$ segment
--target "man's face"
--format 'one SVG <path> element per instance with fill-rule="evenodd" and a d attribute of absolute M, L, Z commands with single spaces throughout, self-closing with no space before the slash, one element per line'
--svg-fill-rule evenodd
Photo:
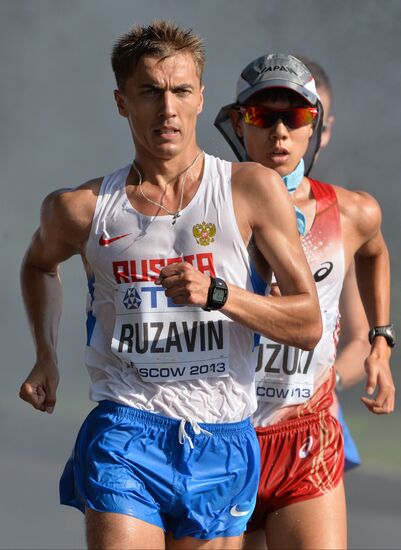
<path fill-rule="evenodd" d="M 274 169 L 282 176 L 287 175 L 294 170 L 305 153 L 309 144 L 309 140 L 313 133 L 313 129 L 312 124 L 306 125 L 296 129 L 292 129 L 285 125 L 281 119 L 278 119 L 273 126 L 266 128 L 262 128 L 246 124 L 241 114 L 232 112 L 232 120 L 235 130 L 239 136 L 243 138 L 244 144 L 248 155 L 253 161 L 258 162 L 267 167 Z M 256 95 L 255 99 L 249 100 L 249 104 L 256 105 L 261 105 L 269 108 L 278 109 L 288 109 L 295 106 L 293 102 L 288 99 L 281 99 L 272 101 L 271 99 L 258 100 Z"/>
<path fill-rule="evenodd" d="M 136 150 L 139 155 L 152 158 L 168 159 L 176 156 L 188 147 L 196 143 L 195 130 L 197 118 L 202 109 L 203 103 L 203 89 L 192 57 L 189 53 L 185 52 L 162 59 L 150 56 L 141 57 L 131 77 L 127 80 L 124 91 L 115 90 L 115 97 L 119 112 L 122 116 L 128 119 Z"/>
<path fill-rule="evenodd" d="M 324 87 L 318 86 L 317 91 L 320 97 L 324 112 L 323 126 L 321 135 L 320 148 L 323 148 L 327 146 L 330 140 L 331 136 L 331 131 L 334 121 L 334 116 L 330 114 L 331 108 L 331 96 L 328 90 Z"/>

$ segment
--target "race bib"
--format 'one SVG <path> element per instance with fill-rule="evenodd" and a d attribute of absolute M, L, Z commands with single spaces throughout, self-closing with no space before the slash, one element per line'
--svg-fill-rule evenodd
<path fill-rule="evenodd" d="M 304 403 L 313 396 L 315 380 L 321 378 L 324 373 L 331 368 L 335 360 L 339 315 L 338 311 L 322 311 L 323 335 L 315 348 L 309 352 L 290 346 L 278 343 L 262 337 L 260 341 L 256 371 L 256 392 L 258 401 L 276 403 L 284 406 Z"/>
<path fill-rule="evenodd" d="M 225 376 L 229 375 L 229 319 L 218 311 L 207 312 L 196 306 L 178 306 L 165 296 L 164 288 L 151 282 L 139 282 L 134 284 L 121 284 L 114 292 L 116 317 L 112 341 L 112 351 L 126 362 L 128 368 L 135 368 L 143 381 L 156 382 L 176 380 L 185 380 Z"/>
<path fill-rule="evenodd" d="M 313 373 L 316 348 L 309 352 L 261 338 L 258 353 L 258 358 L 256 372 L 256 392 L 258 401 L 262 401 L 290 405 L 305 402 L 313 396 L 313 385 L 314 377 Z"/>

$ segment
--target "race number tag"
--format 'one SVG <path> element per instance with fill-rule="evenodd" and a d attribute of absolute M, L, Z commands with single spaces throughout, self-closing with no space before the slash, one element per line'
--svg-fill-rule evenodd
<path fill-rule="evenodd" d="M 178 306 L 165 296 L 164 288 L 156 285 L 152 282 L 140 282 L 120 285 L 114 290 L 116 318 L 112 342 L 112 351 L 127 363 L 129 368 L 136 368 L 142 381 L 157 382 L 172 380 L 185 380 L 227 376 L 229 372 L 229 319 L 218 311 L 207 312 L 196 306 Z"/>
<path fill-rule="evenodd" d="M 311 398 L 313 394 L 313 382 L 314 378 L 313 371 L 313 361 L 316 349 L 308 352 L 286 345 L 276 343 L 265 338 L 261 338 L 258 354 L 258 358 L 256 372 L 256 391 L 258 401 L 266 401 L 283 405 L 290 405 L 304 402 Z"/>
<path fill-rule="evenodd" d="M 313 397 L 315 381 L 321 378 L 334 364 L 336 352 L 336 343 L 338 339 L 339 313 L 335 311 L 322 311 L 323 335 L 321 339 L 312 351 L 304 351 L 294 347 L 277 343 L 266 338 L 261 338 L 258 353 L 258 358 L 256 370 L 256 391 L 258 401 L 277 403 L 283 406 L 303 403 Z"/>

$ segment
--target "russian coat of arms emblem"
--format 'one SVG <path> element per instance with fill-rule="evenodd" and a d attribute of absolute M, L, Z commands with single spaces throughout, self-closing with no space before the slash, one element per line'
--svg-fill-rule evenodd
<path fill-rule="evenodd" d="M 193 226 L 193 236 L 195 237 L 197 244 L 203 246 L 207 246 L 214 242 L 214 237 L 216 234 L 216 228 L 215 224 L 211 223 L 202 222 Z"/>

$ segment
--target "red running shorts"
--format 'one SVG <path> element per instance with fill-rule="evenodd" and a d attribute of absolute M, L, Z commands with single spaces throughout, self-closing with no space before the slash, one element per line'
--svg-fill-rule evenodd
<path fill-rule="evenodd" d="M 330 492 L 335 488 L 343 477 L 344 465 L 344 456 L 342 431 L 338 421 L 326 410 L 302 418 L 289 420 L 267 427 L 255 427 L 261 451 L 261 474 L 258 492 L 256 507 L 247 529 L 251 531 L 258 529 L 264 529 L 267 515 L 276 510 L 297 502 L 318 497 Z"/>

